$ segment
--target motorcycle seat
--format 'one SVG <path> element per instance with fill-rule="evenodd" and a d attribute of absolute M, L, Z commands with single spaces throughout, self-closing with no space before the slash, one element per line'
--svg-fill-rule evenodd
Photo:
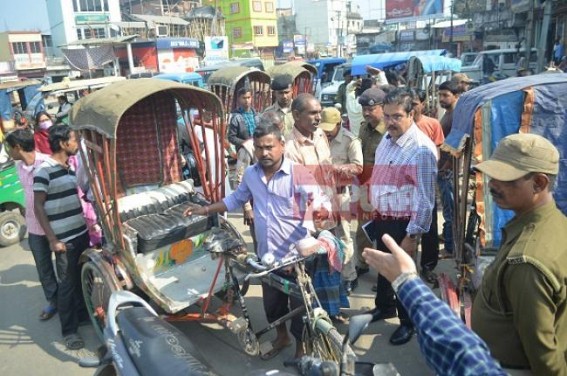
<path fill-rule="evenodd" d="M 189 375 L 193 376 L 202 375 L 214 375 L 209 366 L 201 357 L 189 338 L 171 324 L 156 316 L 143 307 L 130 307 L 119 312 L 116 319 L 120 329 L 120 333 L 132 360 L 141 376 L 156 376 Z"/>

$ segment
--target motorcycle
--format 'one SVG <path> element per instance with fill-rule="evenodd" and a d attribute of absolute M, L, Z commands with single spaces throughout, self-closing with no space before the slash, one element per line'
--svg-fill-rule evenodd
<path fill-rule="evenodd" d="M 145 301 L 136 295 L 128 291 L 116 291 L 111 296 L 109 303 L 107 315 L 107 324 L 103 331 L 105 345 L 101 346 L 98 350 L 98 356 L 93 358 L 83 358 L 78 362 L 81 367 L 97 368 L 95 376 L 125 375 L 130 376 L 169 376 L 174 375 L 211 376 L 215 375 L 208 364 L 200 357 L 197 350 L 191 342 L 185 335 L 172 325 L 160 318 L 153 308 Z"/>

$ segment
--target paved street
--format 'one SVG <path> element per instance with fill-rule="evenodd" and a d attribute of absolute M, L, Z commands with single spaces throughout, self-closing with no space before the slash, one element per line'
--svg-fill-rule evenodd
<path fill-rule="evenodd" d="M 81 369 L 77 363 L 79 358 L 93 353 L 100 344 L 90 326 L 81 327 L 80 332 L 86 342 L 86 348 L 78 351 L 67 351 L 61 341 L 59 321 L 57 316 L 47 322 L 40 322 L 37 316 L 46 302 L 37 279 L 37 274 L 31 253 L 27 247 L 27 239 L 19 245 L 0 249 L 0 360 L 0 374 L 8 376 L 15 375 L 49 376 L 54 375 L 92 375 L 95 369 Z M 240 348 L 234 335 L 214 324 L 178 323 L 178 327 L 191 338 L 219 375 L 247 375 L 258 369 L 285 369 L 282 364 L 283 360 L 293 355 L 294 347 L 290 347 L 269 362 L 247 356 Z M 402 375 L 428 375 L 433 374 L 422 359 L 415 339 L 405 346 L 395 347 L 388 344 L 389 337 L 395 328 L 396 318 L 385 322 L 371 324 L 355 348 L 361 360 L 376 362 L 392 362 Z M 351 297 L 351 309 L 346 313 L 354 313 L 373 306 L 373 295 L 371 285 L 376 277 L 372 271 L 361 278 L 361 285 Z M 259 286 L 252 286 L 246 297 L 247 303 L 257 328 L 265 323 Z M 248 239 L 248 230 L 243 227 L 241 217 L 234 216 L 233 221 Z M 440 269 L 451 269 L 452 261 L 443 261 Z M 273 338 L 274 333 L 269 333 L 262 340 Z M 345 333 L 345 328 L 339 326 L 339 331 Z"/>

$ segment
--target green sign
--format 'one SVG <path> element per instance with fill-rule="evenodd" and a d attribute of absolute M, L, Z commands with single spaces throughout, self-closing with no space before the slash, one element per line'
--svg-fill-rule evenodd
<path fill-rule="evenodd" d="M 106 14 L 83 14 L 79 15 L 75 15 L 75 23 L 78 24 L 105 23 L 108 22 L 109 18 L 110 17 Z"/>

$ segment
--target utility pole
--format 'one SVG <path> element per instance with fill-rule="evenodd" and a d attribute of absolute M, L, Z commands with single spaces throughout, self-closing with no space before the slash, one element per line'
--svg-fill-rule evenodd
<path fill-rule="evenodd" d="M 534 0 L 530 0 L 529 7 L 527 23 L 526 39 L 525 43 L 524 54 L 525 58 L 524 63 L 524 68 L 529 69 L 529 64 L 532 46 L 533 46 L 533 29 L 534 7 Z"/>
<path fill-rule="evenodd" d="M 552 0 L 546 0 L 544 7 L 543 20 L 540 34 L 539 39 L 538 48 L 537 71 L 536 73 L 542 72 L 544 68 L 545 62 L 544 60 L 546 55 L 547 37 L 549 30 L 549 25 L 552 12 Z M 527 56 L 526 54 L 528 62 L 531 51 L 528 51 Z"/>

